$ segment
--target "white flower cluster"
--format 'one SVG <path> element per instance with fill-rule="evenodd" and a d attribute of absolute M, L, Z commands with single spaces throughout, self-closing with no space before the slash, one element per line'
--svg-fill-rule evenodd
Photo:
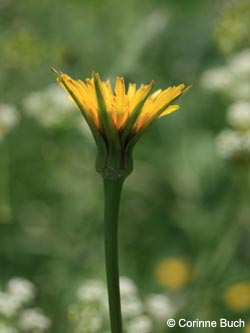
<path fill-rule="evenodd" d="M 220 156 L 226 159 L 236 159 L 240 161 L 250 161 L 250 102 L 244 101 L 239 101 L 230 105 L 227 112 L 227 118 L 229 123 L 232 127 L 232 129 L 227 129 L 223 131 L 218 135 L 217 140 L 217 146 L 218 152 Z"/>
<path fill-rule="evenodd" d="M 228 109 L 227 116 L 229 124 L 233 127 L 239 130 L 246 131 L 250 130 L 250 100 L 249 102 L 243 101 L 239 101 L 230 105 Z"/>
<path fill-rule="evenodd" d="M 62 90 L 58 85 L 54 84 L 41 91 L 33 92 L 25 98 L 24 97 L 23 103 L 24 111 L 26 114 L 31 116 L 39 122 L 42 126 L 47 127 L 54 127 L 59 126 L 70 118 L 71 112 L 68 111 L 74 107 L 74 105 L 67 98 L 63 90 Z"/>
<path fill-rule="evenodd" d="M 204 87 L 208 89 L 213 91 L 217 91 L 224 94 L 232 99 L 237 101 L 239 100 L 250 101 L 250 49 L 247 49 L 235 55 L 231 58 L 226 66 L 216 68 L 207 70 L 203 75 L 201 80 Z"/>
<path fill-rule="evenodd" d="M 89 139 L 91 135 L 90 131 L 86 123 L 82 118 L 73 102 L 69 100 L 69 99 L 63 89 L 56 84 L 53 84 L 40 91 L 33 92 L 29 95 L 23 99 L 23 104 L 24 113 L 36 120 L 40 125 L 46 128 L 55 128 L 73 126 L 77 130 L 78 130 Z"/>
<path fill-rule="evenodd" d="M 9 133 L 11 129 L 17 125 L 20 119 L 20 116 L 16 108 L 13 106 L 9 104 L 0 104 L 0 141 L 2 140 L 5 135 Z"/>
<path fill-rule="evenodd" d="M 28 280 L 23 278 L 16 277 L 9 280 L 5 289 L 5 291 L 0 291 L 0 333 L 42 333 L 46 331 L 50 326 L 50 321 L 43 313 L 41 309 L 33 308 L 27 308 L 32 301 L 34 300 L 35 296 L 35 288 L 33 284 Z"/>
<path fill-rule="evenodd" d="M 236 159 L 243 160 L 250 159 L 250 131 L 246 132 L 241 132 L 230 129 L 226 129 L 219 134 L 217 138 L 217 146 L 218 152 L 220 156 L 226 159 Z"/>
<path fill-rule="evenodd" d="M 218 154 L 223 158 L 231 160 L 246 161 L 250 161 L 250 49 L 246 49 L 231 58 L 226 66 L 206 71 L 203 75 L 202 80 L 203 86 L 211 90 L 217 91 L 231 98 L 232 102 L 227 111 L 227 119 L 232 128 L 223 131 L 218 135 L 217 142 L 217 146 Z"/>
<path fill-rule="evenodd" d="M 144 302 L 140 297 L 136 286 L 132 280 L 126 277 L 121 277 L 120 281 L 121 303 L 123 319 L 124 331 L 126 333 L 154 333 L 161 332 L 164 327 L 165 320 L 174 315 L 176 308 L 172 303 L 168 297 L 158 294 L 148 296 Z M 93 280 L 89 280 L 81 285 L 77 292 L 77 302 L 71 305 L 69 309 L 69 316 L 75 327 L 74 333 L 88 332 L 103 333 L 111 333 L 108 331 L 109 323 L 109 314 L 107 293 L 105 284 L 101 281 Z"/>
<path fill-rule="evenodd" d="M 33 308 L 29 309 L 26 309 L 21 312 L 20 317 L 19 324 L 22 331 L 27 332 L 33 331 L 36 332 L 43 332 L 47 330 L 50 326 L 50 320 L 44 315 L 42 310 L 39 308 Z"/>

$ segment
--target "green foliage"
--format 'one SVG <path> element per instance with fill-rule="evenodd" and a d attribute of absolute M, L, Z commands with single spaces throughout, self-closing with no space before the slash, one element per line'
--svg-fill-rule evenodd
<path fill-rule="evenodd" d="M 238 49 L 240 47 L 244 47 L 244 45 L 249 45 L 250 39 L 249 35 L 250 19 L 250 5 L 248 1 L 244 0 L 234 1 L 225 4 L 223 9 L 220 14 L 218 20 L 218 24 L 215 30 L 215 38 L 221 51 L 226 54 L 231 53 Z"/>
<path fill-rule="evenodd" d="M 214 319 L 220 317 L 249 319 L 249 308 L 238 312 L 228 306 L 223 297 L 227 288 L 236 283 L 249 280 L 249 236 L 249 180 L 248 169 L 222 160 L 217 153 L 215 140 L 218 133 L 226 127 L 225 114 L 231 102 L 229 97 L 209 92 L 200 84 L 202 73 L 216 64 L 224 64 L 224 59 L 217 47 L 223 48 L 222 38 L 230 39 L 231 51 L 237 52 L 247 47 L 249 42 L 248 35 L 243 34 L 239 43 L 224 25 L 228 10 L 217 6 L 217 1 L 132 1 L 63 0 L 59 1 L 5 0 L 0 3 L 0 88 L 0 102 L 15 105 L 20 116 L 19 122 L 0 138 L 0 278 L 1 285 L 14 276 L 24 276 L 36 285 L 39 291 L 37 302 L 52 321 L 51 333 L 73 332 L 67 320 L 67 309 L 75 300 L 75 290 L 87 278 L 104 279 L 103 223 L 102 218 L 103 201 L 102 182 L 94 167 L 96 152 L 94 143 L 79 111 L 68 109 L 71 114 L 68 118 L 56 110 L 56 104 L 43 103 L 40 111 L 28 112 L 25 102 L 36 91 L 44 100 L 48 87 L 56 80 L 49 67 L 54 66 L 78 79 L 89 76 L 92 67 L 104 77 L 124 76 L 126 81 L 147 82 L 156 78 L 156 89 L 182 82 L 195 85 L 180 103 L 181 109 L 152 126 L 136 147 L 134 154 L 134 171 L 125 183 L 120 214 L 120 245 L 121 273 L 135 280 L 141 294 L 169 292 L 174 298 L 184 294 L 184 317 Z M 181 290 L 163 289 L 155 278 L 154 270 L 157 263 L 167 257 L 184 257 L 193 268 L 193 280 Z M 242 31 L 249 31 L 246 10 L 239 11 L 235 14 L 241 22 Z M 47 112 L 54 109 L 60 115 L 58 123 L 52 122 Z"/>

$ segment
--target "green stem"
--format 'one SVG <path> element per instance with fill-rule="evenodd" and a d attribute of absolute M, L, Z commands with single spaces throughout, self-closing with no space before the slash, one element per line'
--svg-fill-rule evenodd
<path fill-rule="evenodd" d="M 118 243 L 117 239 L 118 227 L 118 220 L 120 197 L 122 188 L 123 180 L 121 179 L 116 179 L 104 178 L 105 207 L 104 217 L 105 227 L 105 252 L 106 272 L 108 292 L 111 327 L 111 333 L 122 333 L 122 327 L 121 304 L 120 300 L 119 277 L 118 254 Z"/>

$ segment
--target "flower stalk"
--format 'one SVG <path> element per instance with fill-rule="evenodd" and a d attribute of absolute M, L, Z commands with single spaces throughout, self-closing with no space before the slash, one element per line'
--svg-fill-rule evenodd
<path fill-rule="evenodd" d="M 84 82 L 80 80 L 74 80 L 64 73 L 51 69 L 56 73 L 58 82 L 68 94 L 70 99 L 74 102 L 81 112 L 91 131 L 97 146 L 96 170 L 101 174 L 104 184 L 105 205 L 104 210 L 105 236 L 105 260 L 110 313 L 111 333 L 122 333 L 122 323 L 119 281 L 118 252 L 118 218 L 121 192 L 124 179 L 132 172 L 133 166 L 132 154 L 135 145 L 143 134 L 154 121 L 179 109 L 179 105 L 172 104 L 190 88 L 182 84 L 153 92 L 154 80 L 137 88 L 135 83 L 129 83 L 127 89 L 123 77 L 117 77 L 114 90 L 108 80 L 102 81 L 100 75 L 92 71 L 92 78 L 87 78 Z"/>
<path fill-rule="evenodd" d="M 111 332 L 114 333 L 122 333 L 122 325 L 121 304 L 120 300 L 119 277 L 118 252 L 118 219 L 120 199 L 123 182 L 123 180 L 118 178 L 103 178 L 104 187 L 104 191 L 105 203 L 104 207 L 105 249 L 105 255 L 106 273 L 108 293 L 109 305 L 110 312 Z"/>

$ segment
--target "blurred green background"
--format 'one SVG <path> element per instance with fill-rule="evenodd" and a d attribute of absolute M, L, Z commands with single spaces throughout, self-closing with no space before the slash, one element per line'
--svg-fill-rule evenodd
<path fill-rule="evenodd" d="M 225 66 L 235 55 L 249 48 L 250 8 L 248 1 L 150 0 L 139 1 L 89 0 L 34 1 L 30 0 L 0 0 L 0 233 L 0 281 L 2 288 L 12 276 L 22 276 L 33 282 L 37 288 L 37 306 L 41 307 L 52 322 L 51 333 L 73 332 L 67 317 L 67 307 L 74 301 L 76 288 L 86 278 L 104 278 L 103 227 L 102 215 L 103 203 L 102 181 L 94 168 L 96 149 L 80 113 L 70 106 L 65 113 L 59 111 L 68 104 L 64 94 L 55 101 L 55 76 L 50 71 L 51 65 L 76 78 L 89 77 L 91 68 L 112 80 L 118 75 L 138 84 L 156 79 L 156 88 L 162 88 L 171 85 L 194 83 L 193 89 L 179 102 L 182 109 L 154 124 L 137 145 L 134 154 L 134 172 L 125 183 L 120 214 L 120 271 L 135 281 L 141 295 L 155 292 L 166 293 L 174 299 L 181 299 L 183 316 L 191 319 L 202 318 L 215 320 L 220 317 L 250 320 L 250 270 L 249 151 L 226 159 L 222 159 L 216 148 L 216 136 L 227 127 L 227 110 L 234 101 L 230 92 L 212 91 L 201 85 L 203 74 L 211 68 Z M 11 106 L 15 115 L 11 131 L 1 118 L 7 105 Z M 177 258 L 184 265 L 182 270 L 168 270 L 168 265 L 164 265 L 169 258 Z M 241 284 L 247 287 L 242 292 L 227 294 L 232 286 Z M 234 333 L 247 331 L 243 329 L 233 329 Z M 191 328 L 176 331 L 193 332 Z M 175 274 L 172 280 L 168 281 L 169 274 Z M 221 332 L 216 328 L 208 332 Z"/>

